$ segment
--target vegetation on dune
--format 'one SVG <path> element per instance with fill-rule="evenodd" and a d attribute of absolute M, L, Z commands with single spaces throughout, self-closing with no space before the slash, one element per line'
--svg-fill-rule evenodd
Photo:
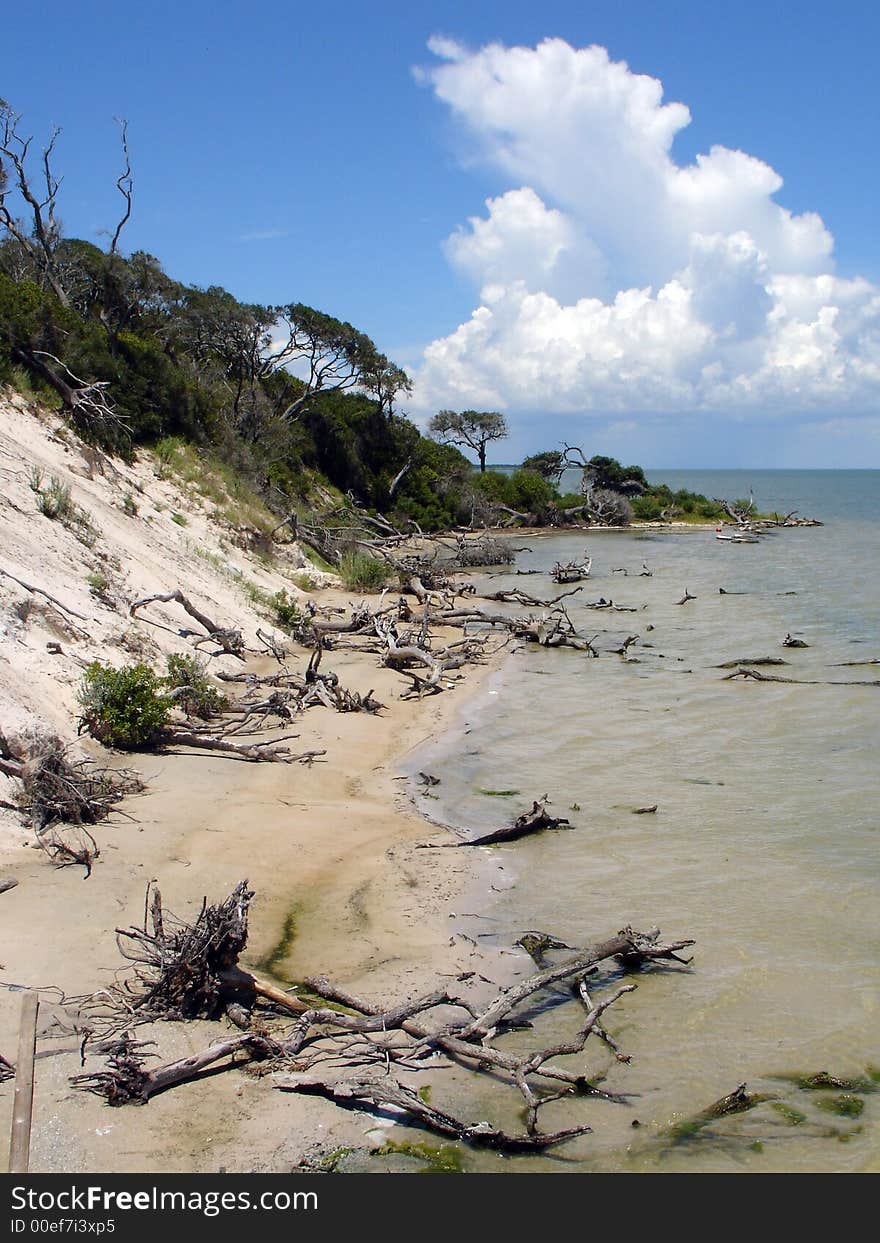
<path fill-rule="evenodd" d="M 170 702 L 164 691 L 162 680 L 147 666 L 142 664 L 115 669 L 95 661 L 86 668 L 80 687 L 78 697 L 81 710 L 80 729 L 105 745 L 125 750 L 132 750 L 150 746 L 168 719 Z"/>
<path fill-rule="evenodd" d="M 718 506 L 701 496 L 649 486 L 641 468 L 568 448 L 532 454 L 514 474 L 487 469 L 487 449 L 510 434 L 500 411 L 442 410 L 429 421 L 429 439 L 395 405 L 412 390 L 409 377 L 364 333 L 345 320 L 294 300 L 272 305 L 245 303 L 217 284 L 204 290 L 176 280 L 145 250 L 124 255 L 119 244 L 132 209 L 134 183 L 123 122 L 120 216 L 106 249 L 63 235 L 57 213 L 62 178 L 55 172 L 57 130 L 40 156 L 10 106 L 0 100 L 0 377 L 63 413 L 80 437 L 104 450 L 127 458 L 138 445 L 154 448 L 158 473 L 175 477 L 231 524 L 271 534 L 285 514 L 320 511 L 330 492 L 401 526 L 435 531 L 461 525 L 556 525 L 573 522 L 628 523 L 632 518 L 706 520 L 722 516 Z M 564 467 L 582 468 L 582 492 L 561 497 L 557 487 Z M 61 516 L 70 498 L 50 491 L 40 493 L 47 517 Z M 362 561 L 346 570 L 353 583 L 382 580 Z M 123 503 L 127 514 L 138 510 L 130 496 Z M 461 449 L 477 455 L 477 472 Z M 170 519 L 182 526 L 186 517 L 175 512 Z"/>

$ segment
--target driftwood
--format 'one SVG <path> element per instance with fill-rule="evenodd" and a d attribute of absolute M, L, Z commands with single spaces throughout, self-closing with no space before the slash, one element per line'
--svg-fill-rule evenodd
<path fill-rule="evenodd" d="M 37 835 L 37 843 L 57 867 L 76 866 L 83 866 L 85 870 L 84 879 L 88 879 L 91 874 L 93 862 L 99 857 L 100 851 L 94 838 L 84 826 L 78 825 L 68 830 L 58 826 L 50 827 Z"/>
<path fill-rule="evenodd" d="M 759 670 L 750 668 L 740 668 L 726 675 L 723 680 L 731 680 L 739 678 L 765 682 L 807 685 L 848 686 L 880 686 L 880 680 L 836 680 L 802 679 L 791 678 L 777 675 L 762 674 Z"/>
<path fill-rule="evenodd" d="M 272 1042 L 256 1034 L 246 1034 L 217 1042 L 200 1053 L 151 1069 L 145 1066 L 147 1043 L 136 1041 L 127 1034 L 119 1040 L 107 1043 L 108 1070 L 71 1076 L 73 1085 L 102 1095 L 110 1105 L 147 1102 L 151 1097 L 176 1085 L 198 1078 L 202 1072 L 228 1058 L 228 1069 L 244 1061 L 259 1060 L 275 1049 Z"/>
<path fill-rule="evenodd" d="M 547 811 L 546 805 L 548 800 L 545 795 L 543 801 L 534 801 L 531 810 L 520 815 L 513 823 L 474 839 L 460 841 L 455 845 L 464 846 L 476 846 L 491 845 L 514 840 L 547 829 L 571 828 L 570 822 L 564 818 L 553 818 Z"/>
<path fill-rule="evenodd" d="M 552 579 L 559 584 L 578 582 L 590 576 L 592 565 L 592 558 L 585 555 L 583 562 L 570 562 L 563 564 L 556 562 L 551 572 Z"/>
<path fill-rule="evenodd" d="M 688 589 L 686 587 L 684 594 L 681 599 L 674 602 L 677 605 L 683 605 L 690 601 L 696 599 L 697 597 L 689 593 Z"/>
<path fill-rule="evenodd" d="M 109 816 L 126 796 L 144 790 L 144 785 L 139 776 L 131 770 L 102 768 L 89 759 L 72 759 L 71 749 L 53 735 L 37 736 L 8 740 L 0 733 L 0 771 L 19 780 L 22 785 L 16 797 L 16 805 L 23 816 L 38 834 L 58 824 L 92 825 Z"/>
<path fill-rule="evenodd" d="M 30 584 L 13 575 L 0 566 L 0 575 L 8 578 L 32 594 L 39 594 L 64 613 L 81 621 L 89 621 L 86 617 L 72 609 L 40 587 Z"/>
<path fill-rule="evenodd" d="M 744 658 L 736 660 L 731 660 L 715 666 L 716 668 L 725 669 L 735 669 L 747 666 L 751 667 L 760 666 L 782 666 L 790 663 L 782 658 L 766 656 L 757 658 Z"/>
<path fill-rule="evenodd" d="M 243 661 L 244 641 L 241 630 L 219 626 L 200 610 L 179 589 L 173 592 L 154 594 L 134 601 L 129 607 L 129 616 L 135 617 L 138 610 L 153 602 L 177 602 L 195 620 L 203 627 L 206 633 L 201 635 L 196 631 L 183 627 L 178 632 L 182 637 L 195 638 L 194 646 L 198 648 L 204 643 L 214 642 L 219 649 L 211 655 L 223 653 L 231 655 Z"/>
<path fill-rule="evenodd" d="M 0 882 L 0 894 L 7 892 L 17 887 L 19 883 L 17 879 L 10 877 Z M 0 1062 L 2 1062 L 2 1058 L 0 1058 Z"/>
<path fill-rule="evenodd" d="M 162 732 L 161 739 L 164 746 L 177 745 L 232 755 L 249 762 L 303 763 L 308 766 L 326 754 L 326 749 L 312 750 L 292 755 L 288 749 L 279 744 L 285 739 L 249 744 L 235 743 L 222 736 L 170 727 Z M 294 739 L 300 735 L 289 735 Z"/>
<path fill-rule="evenodd" d="M 551 607 L 566 598 L 583 591 L 583 586 L 578 586 L 551 599 L 543 599 L 534 597 L 517 589 L 502 590 L 486 595 L 481 595 L 480 598 L 497 602 L 513 603 L 529 607 Z"/>
<path fill-rule="evenodd" d="M 350 1080 L 338 1082 L 312 1078 L 291 1079 L 277 1084 L 280 1090 L 321 1095 L 340 1104 L 362 1109 L 366 1107 L 377 1109 L 391 1107 L 438 1134 L 466 1142 L 474 1146 L 485 1147 L 511 1153 L 540 1151 L 561 1142 L 590 1132 L 592 1127 L 585 1125 L 550 1133 L 537 1133 L 514 1136 L 492 1127 L 487 1122 L 467 1123 L 425 1102 L 410 1088 L 388 1076 L 383 1078 Z"/>
<path fill-rule="evenodd" d="M 202 1075 L 209 1068 L 220 1070 L 251 1060 L 263 1060 L 271 1068 L 297 1070 L 298 1077 L 277 1082 L 283 1090 L 317 1092 L 358 1108 L 380 1109 L 393 1106 L 417 1123 L 445 1135 L 514 1152 L 538 1150 L 589 1130 L 586 1125 L 542 1135 L 537 1124 L 540 1107 L 563 1094 L 619 1099 L 598 1089 L 579 1066 L 571 1070 L 559 1060 L 581 1054 L 592 1033 L 607 1042 L 621 1061 L 628 1060 L 602 1026 L 602 1016 L 636 985 L 621 984 L 595 1002 L 582 981 L 591 972 L 599 989 L 605 981 L 595 973 L 605 961 L 636 969 L 656 960 L 686 962 L 677 953 L 692 941 L 661 943 L 658 932 L 643 934 L 630 929 L 527 977 L 478 1007 L 469 997 L 452 995 L 446 986 L 403 1003 L 375 1005 L 320 976 L 308 978 L 309 1002 L 262 983 L 237 965 L 247 937 L 247 915 L 252 893 L 243 881 L 222 904 L 204 907 L 193 925 L 184 924 L 165 913 L 157 889 L 149 888 L 144 926 L 117 930 L 122 954 L 135 965 L 130 981 L 116 984 L 82 1003 L 103 1015 L 103 1032 L 94 1020 L 91 1049 L 107 1058 L 105 1068 L 74 1077 L 76 1086 L 97 1092 L 114 1104 L 141 1103 L 159 1091 Z M 526 1104 L 526 1134 L 510 1135 L 489 1125 L 465 1122 L 427 1103 L 410 1087 L 399 1082 L 391 1067 L 419 1071 L 438 1052 L 475 1071 L 486 1071 L 516 1087 Z M 280 1036 L 251 1031 L 215 1042 L 199 1054 L 147 1069 L 148 1046 L 134 1039 L 133 1027 L 160 1018 L 218 1017 L 233 1006 L 239 1026 L 263 995 L 276 1004 L 280 993 L 283 1008 L 297 1015 L 290 1030 Z M 550 986 L 566 980 L 574 982 L 567 998 L 578 999 L 587 1012 L 573 1038 L 515 1055 L 494 1045 L 494 1036 L 514 1024 L 513 1011 Z M 377 1075 L 363 1072 L 372 1065 Z"/>

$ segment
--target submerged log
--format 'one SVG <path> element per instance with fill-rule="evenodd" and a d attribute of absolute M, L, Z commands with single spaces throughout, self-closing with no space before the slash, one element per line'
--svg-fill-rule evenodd
<path fill-rule="evenodd" d="M 685 1142 L 695 1137 L 706 1127 L 722 1118 L 748 1111 L 769 1098 L 763 1094 L 750 1094 L 747 1090 L 747 1085 L 743 1082 L 731 1092 L 689 1118 L 674 1124 L 666 1130 L 666 1135 L 676 1143 Z"/>
<path fill-rule="evenodd" d="M 799 679 L 761 673 L 758 669 L 740 668 L 726 675 L 723 680 L 732 680 L 740 678 L 762 682 L 768 682 L 801 685 L 846 686 L 880 686 L 880 680 L 837 680 Z"/>

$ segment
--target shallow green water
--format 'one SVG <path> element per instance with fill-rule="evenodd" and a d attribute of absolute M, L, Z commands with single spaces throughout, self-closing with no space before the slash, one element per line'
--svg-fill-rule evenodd
<path fill-rule="evenodd" d="M 578 533 L 535 539 L 516 565 L 543 573 L 492 577 L 490 590 L 513 584 L 539 597 L 557 593 L 546 570 L 589 549 L 594 575 L 569 607 L 577 627 L 606 647 L 638 634 L 629 659 L 531 648 L 514 653 L 468 708 L 463 730 L 418 764 L 443 777 L 429 813 L 477 831 L 493 827 L 546 791 L 577 829 L 543 835 L 482 854 L 503 895 L 484 888 L 466 899 L 459 925 L 489 950 L 509 947 L 525 929 L 544 929 L 576 946 L 589 943 L 628 924 L 697 939 L 692 969 L 644 972 L 608 1023 L 634 1062 L 617 1066 L 597 1044 L 584 1065 L 609 1072 L 606 1086 L 632 1095 L 627 1106 L 585 1100 L 553 1103 L 541 1116 L 547 1129 L 588 1119 L 595 1132 L 523 1168 L 567 1170 L 860 1170 L 880 1165 L 880 1094 L 867 1093 L 857 1119 L 817 1107 L 835 1094 L 807 1092 L 776 1076 L 822 1070 L 853 1077 L 880 1063 L 880 901 L 878 897 L 880 686 L 786 685 L 723 680 L 722 661 L 773 655 L 791 663 L 766 672 L 817 680 L 880 679 L 880 666 L 838 666 L 838 662 L 880 658 L 879 536 L 871 515 L 880 511 L 878 472 L 778 472 L 727 480 L 726 495 L 742 495 L 753 481 L 759 505 L 816 513 L 826 527 L 782 532 L 752 547 L 723 544 L 711 533 Z M 768 1103 L 675 1146 L 660 1135 L 667 1124 L 704 1107 L 745 1080 L 751 1090 L 778 1096 L 785 1109 Z M 508 1038 L 511 1048 L 547 1044 L 578 1029 L 577 1007 L 550 1004 L 535 1016 L 535 1030 Z M 516 1128 L 518 1099 L 488 1086 L 459 1104 Z M 601 595 L 638 612 L 608 614 L 582 608 Z M 707 491 L 692 471 L 668 482 Z M 806 649 L 782 649 L 788 631 L 808 642 Z M 479 1157 L 479 1168 L 511 1168 L 508 1162 Z M 511 789 L 523 796 L 499 799 L 479 791 Z M 656 815 L 633 815 L 632 808 L 657 803 Z M 678 607 L 686 588 L 697 599 Z M 644 560 L 654 574 L 637 576 Z"/>

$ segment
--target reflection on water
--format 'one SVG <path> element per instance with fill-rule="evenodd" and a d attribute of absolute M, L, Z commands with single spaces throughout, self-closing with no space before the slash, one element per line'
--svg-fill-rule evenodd
<path fill-rule="evenodd" d="M 837 1115 L 828 1104 L 834 1092 L 807 1092 L 777 1076 L 826 1070 L 837 1076 L 860 1076 L 880 1060 L 877 754 L 880 741 L 880 686 L 796 685 L 725 680 L 724 661 L 774 656 L 789 663 L 765 672 L 818 681 L 880 680 L 880 666 L 843 664 L 880 658 L 880 587 L 874 574 L 880 543 L 869 513 L 879 500 L 876 474 L 861 473 L 862 502 L 854 505 L 850 472 L 846 517 L 821 528 L 781 532 L 755 546 L 720 543 L 711 532 L 569 534 L 537 539 L 516 564 L 542 573 L 492 577 L 489 590 L 515 585 L 538 597 L 557 594 L 546 570 L 589 549 L 595 565 L 586 589 L 566 602 L 577 628 L 607 646 L 636 633 L 629 659 L 532 648 L 515 653 L 468 710 L 469 731 L 430 756 L 431 770 L 444 778 L 430 810 L 451 822 L 485 831 L 549 790 L 556 813 L 570 816 L 576 830 L 541 835 L 491 852 L 515 883 L 501 902 L 490 892 L 467 930 L 485 945 L 510 946 L 525 929 L 545 929 L 573 945 L 584 945 L 628 924 L 697 939 L 693 969 L 649 972 L 609 1016 L 609 1026 L 634 1062 L 617 1066 L 597 1045 L 588 1066 L 609 1071 L 605 1087 L 632 1094 L 629 1105 L 564 1101 L 542 1111 L 547 1130 L 589 1117 L 595 1132 L 526 1169 L 843 1170 L 877 1168 L 880 1149 L 880 1094 L 864 1094 L 862 1116 Z M 699 1110 L 742 1083 L 778 1099 L 672 1146 L 657 1137 L 671 1121 Z M 512 1047 L 532 1047 L 576 1030 L 576 1007 L 551 1005 L 536 1018 L 536 1030 L 510 1038 Z M 611 613 L 584 608 L 602 595 L 637 611 Z M 517 1126 L 516 1101 L 496 1105 L 509 1125 Z M 781 648 L 787 632 L 810 644 L 804 649 Z M 522 796 L 492 797 L 485 790 L 520 790 Z M 656 815 L 634 815 L 632 809 L 657 803 Z M 499 1168 L 494 1158 L 480 1157 L 477 1166 Z M 696 599 L 679 607 L 686 588 Z M 638 576 L 644 560 L 653 576 Z"/>

